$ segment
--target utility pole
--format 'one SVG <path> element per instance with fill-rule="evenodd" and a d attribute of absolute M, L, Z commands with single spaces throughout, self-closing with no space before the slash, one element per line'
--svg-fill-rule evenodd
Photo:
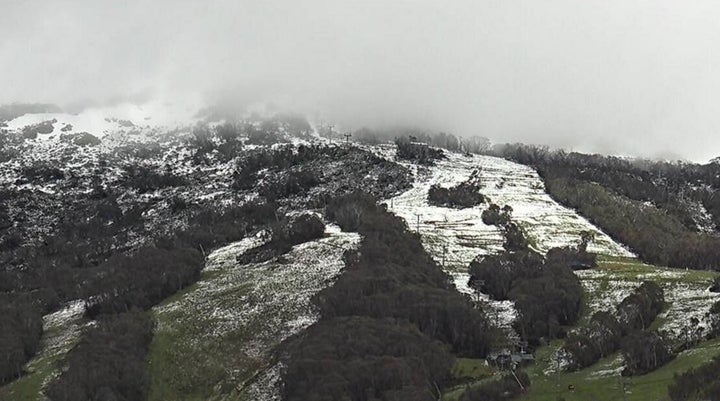
<path fill-rule="evenodd" d="M 342 136 L 344 136 L 346 140 L 346 144 L 349 144 L 349 139 L 351 136 L 351 134 L 350 133 L 346 133 Z"/>
<path fill-rule="evenodd" d="M 329 127 L 329 131 L 328 136 L 331 144 L 332 142 L 333 144 L 333 133 L 335 125 L 333 124 L 331 124 L 327 127 Z"/>
<path fill-rule="evenodd" d="M 418 213 L 416 213 L 417 220 L 416 227 L 416 231 L 419 235 L 420 225 L 420 216 L 422 216 Z"/>

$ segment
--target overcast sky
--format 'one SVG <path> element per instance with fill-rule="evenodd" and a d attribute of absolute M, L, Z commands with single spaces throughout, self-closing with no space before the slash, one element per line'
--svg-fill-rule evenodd
<path fill-rule="evenodd" d="M 322 1 L 314 0 L 194 1 L 0 0 L 0 102 L 41 101 L 65 105 L 80 102 L 106 102 L 113 99 L 198 94 L 240 102 L 272 102 L 280 107 L 333 119 L 349 126 L 413 123 L 460 134 L 488 136 L 497 142 L 520 141 L 597 152 L 703 160 L 720 155 L 720 4 L 716 1 L 641 0 L 355 1 Z"/>

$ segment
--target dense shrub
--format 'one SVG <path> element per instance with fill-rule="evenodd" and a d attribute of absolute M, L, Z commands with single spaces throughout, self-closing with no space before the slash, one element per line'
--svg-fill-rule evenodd
<path fill-rule="evenodd" d="M 525 372 L 519 371 L 516 375 L 508 374 L 499 379 L 495 380 L 489 381 L 481 385 L 472 387 L 464 392 L 460 397 L 460 401 L 497 401 L 508 400 L 519 396 L 525 393 L 531 384 L 529 377 Z"/>
<path fill-rule="evenodd" d="M 408 138 L 401 138 L 394 140 L 397 147 L 396 156 L 401 159 L 409 160 L 420 164 L 429 165 L 434 165 L 435 160 L 441 159 L 445 157 L 442 150 L 433 148 L 424 143 L 415 142 L 413 137 Z"/>
<path fill-rule="evenodd" d="M 183 186 L 187 184 L 185 179 L 170 172 L 159 173 L 149 168 L 130 165 L 125 168 L 126 179 L 125 181 L 127 186 L 136 189 L 141 193 L 151 192 L 162 188 L 171 187 Z"/>
<path fill-rule="evenodd" d="M 470 275 L 469 285 L 476 290 L 487 294 L 497 300 L 513 300 L 519 315 L 513 325 L 523 339 L 537 345 L 542 338 L 553 338 L 562 337 L 565 333 L 562 326 L 574 324 L 578 319 L 582 303 L 583 292 L 578 278 L 573 272 L 571 263 L 563 258 L 551 257 L 546 258 L 529 248 L 522 232 L 513 222 L 507 222 L 503 228 L 506 237 L 504 253 L 476 258 L 470 265 Z M 548 254 L 555 255 L 562 251 L 551 250 Z"/>
<path fill-rule="evenodd" d="M 629 295 L 623 299 L 616 308 L 616 316 L 605 311 L 596 312 L 591 318 L 588 325 L 570 334 L 566 340 L 563 348 L 568 360 L 570 370 L 578 370 L 593 364 L 609 354 L 618 350 L 624 344 L 628 344 L 624 339 L 637 331 L 647 329 L 662 309 L 664 304 L 664 296 L 662 288 L 653 282 L 647 282 L 643 283 Z M 657 360 L 663 363 L 668 360 L 659 357 Z M 660 352 L 662 350 L 653 348 L 652 352 Z M 641 343 L 632 343 L 636 346 L 642 347 Z M 646 352 L 641 349 L 636 352 Z"/>
<path fill-rule="evenodd" d="M 324 317 L 360 315 L 378 318 L 389 318 L 406 319 L 416 324 L 423 333 L 449 344 L 455 353 L 470 356 L 483 356 L 487 351 L 489 344 L 489 326 L 484 315 L 478 310 L 474 309 L 466 299 L 453 289 L 450 279 L 427 253 L 416 235 L 409 233 L 404 220 L 387 212 L 384 207 L 371 203 L 367 197 L 350 195 L 335 201 L 328 206 L 329 216 L 335 216 L 335 209 L 343 210 L 341 204 L 350 203 L 362 210 L 358 232 L 364 237 L 356 258 L 352 261 L 334 285 L 317 294 L 316 301 Z"/>
<path fill-rule="evenodd" d="M 411 325 L 363 317 L 340 317 L 320 321 L 302 334 L 299 341 L 292 344 L 289 351 L 292 357 L 284 374 L 283 396 L 286 401 L 325 400 L 330 401 L 342 399 L 363 401 L 367 400 L 388 399 L 400 401 L 433 401 L 437 399 L 436 386 L 442 386 L 449 378 L 449 374 L 455 359 L 443 349 L 442 344 L 434 342 Z"/>
<path fill-rule="evenodd" d="M 512 208 L 507 205 L 501 209 L 499 205 L 491 203 L 487 209 L 481 214 L 481 218 L 484 224 L 488 225 L 492 225 L 502 227 L 510 223 L 511 219 Z"/>
<path fill-rule="evenodd" d="M 290 197 L 294 195 L 301 194 L 318 185 L 320 182 L 316 173 L 307 169 L 301 169 L 297 170 L 293 170 L 285 174 L 280 175 L 277 179 L 266 182 L 259 188 L 258 193 L 269 201 Z"/>
<path fill-rule="evenodd" d="M 96 146 L 100 144 L 101 140 L 93 135 L 89 133 L 85 132 L 78 132 L 80 133 L 68 134 L 61 134 L 61 140 L 71 143 L 78 146 Z M 65 129 L 63 127 L 63 132 Z"/>
<path fill-rule="evenodd" d="M 0 383 L 17 378 L 23 373 L 23 366 L 38 349 L 42 332 L 42 315 L 41 310 L 27 299 L 18 299 L 14 294 L 0 297 L 0 356 Z"/>
<path fill-rule="evenodd" d="M 56 119 L 45 121 L 40 123 L 32 125 L 27 126 L 22 129 L 22 134 L 24 138 L 29 139 L 35 139 L 38 134 L 49 134 L 53 132 L 54 128 L 53 124 L 57 123 Z"/>
<path fill-rule="evenodd" d="M 320 238 L 324 235 L 325 225 L 317 215 L 313 214 L 302 214 L 302 215 L 295 217 L 288 228 L 289 232 L 288 236 L 291 243 L 294 244 L 299 244 Z"/>
<path fill-rule="evenodd" d="M 31 182 L 44 182 L 55 181 L 64 179 L 64 175 L 63 171 L 58 168 L 45 164 L 40 164 L 36 165 L 23 167 L 21 172 L 22 176 Z"/>
<path fill-rule="evenodd" d="M 516 285 L 516 281 L 520 279 L 536 276 L 540 271 L 544 262 L 541 255 L 532 251 L 523 251 L 519 252 L 504 252 L 499 254 L 476 258 L 470 265 L 470 285 L 483 293 L 487 294 L 494 299 L 499 300 L 507 300 L 511 289 Z"/>
<path fill-rule="evenodd" d="M 435 206 L 457 208 L 467 208 L 475 206 L 486 201 L 485 197 L 478 191 L 481 189 L 479 178 L 479 170 L 475 170 L 469 179 L 453 187 L 448 188 L 444 188 L 437 184 L 430 186 L 428 193 L 428 203 Z"/>
<path fill-rule="evenodd" d="M 248 250 L 237 257 L 238 262 L 243 264 L 264 262 L 280 256 L 290 251 L 292 246 L 316 239 L 320 238 L 324 235 L 325 226 L 321 219 L 317 216 L 313 214 L 302 214 L 290 220 L 284 218 L 275 222 L 270 225 L 271 233 L 270 241 Z"/>
<path fill-rule="evenodd" d="M 674 376 L 673 381 L 668 388 L 669 395 L 672 401 L 698 401 L 702 400 L 715 401 L 720 401 L 720 376 L 717 374 L 720 370 L 720 355 L 710 362 L 700 366 L 692 368 L 686 372 L 678 375 L 677 372 Z"/>
<path fill-rule="evenodd" d="M 720 276 L 717 276 L 713 282 L 713 283 L 709 289 L 712 292 L 720 293 Z"/>
<path fill-rule="evenodd" d="M 604 311 L 600 311 L 593 314 L 587 326 L 573 332 L 568 336 L 564 343 L 563 350 L 568 359 L 568 369 L 572 371 L 579 370 L 589 366 L 600 360 L 602 358 L 616 351 L 620 348 L 623 335 L 623 328 L 613 314 Z"/>
<path fill-rule="evenodd" d="M 656 283 L 649 281 L 645 281 L 631 294 L 622 300 L 617 307 L 618 320 L 622 326 L 625 334 L 634 330 L 647 328 L 662 310 L 665 302 L 663 289 Z"/>
<path fill-rule="evenodd" d="M 336 222 L 343 231 L 356 232 L 359 230 L 364 218 L 365 212 L 376 212 L 376 199 L 366 193 L 358 192 L 352 196 L 342 197 L 337 197 L 330 200 L 325 209 L 325 214 L 328 219 Z"/>
<path fill-rule="evenodd" d="M 720 300 L 717 300 L 711 307 L 707 314 L 708 321 L 709 325 L 708 330 L 708 338 L 714 338 L 720 336 Z"/>
<path fill-rule="evenodd" d="M 94 318 L 101 314 L 106 314 L 126 312 L 134 308 L 148 309 L 165 298 L 183 288 L 197 281 L 204 264 L 202 256 L 198 251 L 189 248 L 173 249 L 164 249 L 153 247 L 145 247 L 130 256 L 122 255 L 113 256 L 101 267 L 108 272 L 101 282 L 100 288 L 110 290 L 92 297 L 88 302 L 86 310 L 88 315 Z"/>
<path fill-rule="evenodd" d="M 585 248 L 578 248 L 570 246 L 569 247 L 553 248 L 549 250 L 546 256 L 548 260 L 560 263 L 569 266 L 574 270 L 580 270 L 589 269 L 597 267 L 597 255 L 586 251 Z"/>
<path fill-rule="evenodd" d="M 449 278 L 425 251 L 418 237 L 409 233 L 404 220 L 389 213 L 368 195 L 352 194 L 331 200 L 326 207 L 326 216 L 337 221 L 345 230 L 356 229 L 363 237 L 358 251 L 347 250 L 344 256 L 346 267 L 334 285 L 319 292 L 313 300 L 321 312 L 321 320 L 290 345 L 286 360 L 287 369 L 284 375 L 286 399 L 293 400 L 435 400 L 439 396 L 438 391 L 450 376 L 453 358 L 449 352 L 471 357 L 484 357 L 496 333 L 481 311 L 472 307 L 469 300 L 454 289 Z"/>
<path fill-rule="evenodd" d="M 639 330 L 630 334 L 623 340 L 622 351 L 625 363 L 625 368 L 622 373 L 624 376 L 639 375 L 645 374 L 658 368 L 671 360 L 674 356 L 669 348 L 663 338 L 656 333 L 643 330 Z"/>
<path fill-rule="evenodd" d="M 147 313 L 134 311 L 127 313 L 107 316 L 101 319 L 84 334 L 79 344 L 72 349 L 65 360 L 63 372 L 58 379 L 50 383 L 46 391 L 47 396 L 54 401 L 136 400 L 146 399 L 150 383 L 146 368 L 148 348 L 152 339 L 154 322 Z"/>
<path fill-rule="evenodd" d="M 720 226 L 720 166 L 712 163 L 707 165 L 641 161 L 630 161 L 615 157 L 569 153 L 561 151 L 551 152 L 547 149 L 523 145 L 507 145 L 496 150 L 496 154 L 536 168 L 545 181 L 548 193 L 559 202 L 575 209 L 614 238 L 626 244 L 649 263 L 674 267 L 689 267 L 699 269 L 718 269 L 720 265 L 720 238 L 703 232 L 699 226 L 697 209 L 700 204 L 709 211 L 716 226 Z"/>

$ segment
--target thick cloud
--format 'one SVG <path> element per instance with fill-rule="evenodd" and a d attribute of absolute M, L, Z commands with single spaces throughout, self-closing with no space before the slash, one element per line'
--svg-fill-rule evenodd
<path fill-rule="evenodd" d="M 0 25 L 0 102 L 37 101 L 71 104 L 81 102 L 106 102 L 121 98 L 168 97 L 196 94 L 236 102 L 264 102 L 336 120 L 349 126 L 411 123 L 468 135 L 484 135 L 499 141 L 522 141 L 583 150 L 636 155 L 678 157 L 701 160 L 720 155 L 720 46 L 720 5 L 713 1 L 679 2 L 675 0 L 435 1 L 186 1 L 168 0 L 111 2 L 80 0 L 27 1 L 1 0 L 3 21 Z"/>

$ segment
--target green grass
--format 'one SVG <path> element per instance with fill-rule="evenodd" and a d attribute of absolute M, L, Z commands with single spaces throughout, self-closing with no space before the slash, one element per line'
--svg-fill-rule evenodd
<path fill-rule="evenodd" d="M 28 364 L 26 374 L 20 378 L 0 388 L 0 399 L 4 401 L 40 401 L 45 399 L 42 394 L 43 386 L 53 375 L 58 373 L 59 365 L 65 357 L 67 351 L 71 349 L 80 339 L 76 338 L 64 346 L 62 352 L 47 354 L 43 354 L 42 351 Z M 42 334 L 47 339 L 62 335 L 63 327 L 55 327 Z"/>
<path fill-rule="evenodd" d="M 559 375 L 552 374 L 555 362 L 553 356 L 556 350 L 562 346 L 562 341 L 558 340 L 536 350 L 536 363 L 525 369 L 531 378 L 532 384 L 528 394 L 520 399 L 530 401 L 610 401 L 623 400 L 619 375 L 623 362 L 619 354 L 612 355 L 587 368 L 577 372 L 563 372 Z M 585 285 L 589 279 L 597 283 L 584 286 L 593 290 L 585 292 L 585 304 L 602 300 L 622 282 L 632 289 L 644 280 L 654 280 L 667 290 L 677 286 L 698 289 L 705 289 L 719 273 L 715 272 L 662 268 L 645 264 L 635 259 L 629 258 L 601 256 L 598 261 L 600 266 L 594 275 L 582 278 Z M 627 388 L 627 401 L 668 401 L 667 387 L 672 381 L 674 374 L 683 372 L 708 362 L 715 356 L 720 354 L 720 339 L 704 342 L 689 350 L 681 353 L 673 360 L 657 370 L 638 377 L 624 378 Z M 492 375 L 491 369 L 488 376 L 480 377 L 475 382 L 446 389 L 443 395 L 443 401 L 457 401 L 467 387 L 482 384 Z M 658 317 L 650 329 L 657 329 L 668 323 L 663 317 Z M 459 360 L 455 375 L 462 375 L 468 369 L 459 367 L 469 363 L 464 360 Z M 591 312 L 587 306 L 578 325 L 584 324 L 589 318 Z M 668 302 L 665 306 L 665 312 L 674 306 Z M 574 391 L 567 390 L 569 385 L 574 385 Z M 693 297 L 678 302 L 693 301 Z M 475 360 L 475 365 L 483 362 Z"/>
<path fill-rule="evenodd" d="M 240 400 L 234 384 L 251 378 L 261 366 L 261 361 L 245 357 L 241 345 L 252 338 L 254 333 L 249 329 L 226 332 L 207 333 L 209 329 L 217 326 L 219 319 L 200 310 L 193 308 L 192 304 L 183 303 L 181 308 L 164 311 L 161 307 L 173 304 L 198 291 L 201 285 L 211 283 L 215 280 L 227 278 L 229 272 L 204 272 L 199 282 L 164 301 L 154 313 L 158 326 L 150 347 L 148 366 L 151 379 L 151 389 L 148 401 L 173 400 L 202 401 L 215 399 Z M 231 302 L 248 294 L 250 286 L 246 283 L 240 282 L 223 290 L 214 301 L 219 302 Z M 235 372 L 228 372 L 232 368 Z"/>
<path fill-rule="evenodd" d="M 236 261 L 238 249 L 231 247 L 219 251 L 208 263 L 209 268 L 195 285 L 168 299 L 152 310 L 158 323 L 147 359 L 151 380 L 149 401 L 234 401 L 262 399 L 278 389 L 274 385 L 277 372 L 275 351 L 283 340 L 309 324 L 315 316 L 310 296 L 327 284 L 329 277 L 336 275 L 343 263 L 341 257 L 344 250 L 356 241 L 356 236 L 342 234 L 299 245 L 286 254 L 284 260 L 239 265 Z"/>
<path fill-rule="evenodd" d="M 556 343 L 538 351 L 538 362 L 527 370 L 532 382 L 529 393 L 523 399 L 529 401 L 556 401 L 561 397 L 568 401 L 612 401 L 622 399 L 623 395 L 620 386 L 620 378 L 618 374 L 611 374 L 599 377 L 598 372 L 613 370 L 623 365 L 617 354 L 608 357 L 589 367 L 578 372 L 545 375 L 543 371 L 552 366 L 551 355 L 560 344 Z M 693 349 L 679 354 L 675 359 L 659 369 L 642 376 L 624 378 L 627 388 L 627 401 L 662 401 L 669 400 L 667 393 L 667 387 L 672 381 L 674 374 L 683 372 L 708 362 L 715 356 L 720 354 L 720 339 L 702 343 Z M 574 391 L 567 390 L 569 385 L 574 385 Z"/>

